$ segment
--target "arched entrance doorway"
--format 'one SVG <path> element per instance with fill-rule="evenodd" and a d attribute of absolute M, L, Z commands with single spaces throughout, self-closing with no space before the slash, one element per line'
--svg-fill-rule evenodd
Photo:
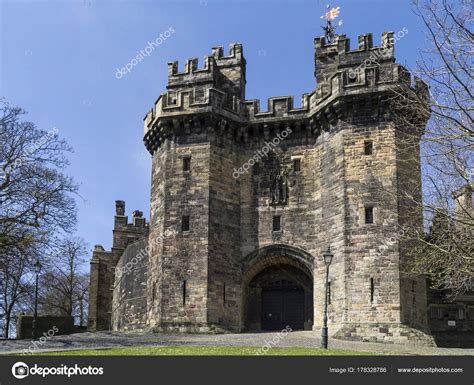
<path fill-rule="evenodd" d="M 243 321 L 244 329 L 248 331 L 273 330 L 280 330 L 289 327 L 293 330 L 311 330 L 313 322 L 313 280 L 311 272 L 312 259 L 310 255 L 298 249 L 283 245 L 272 245 L 249 256 L 244 260 L 243 315 Z"/>

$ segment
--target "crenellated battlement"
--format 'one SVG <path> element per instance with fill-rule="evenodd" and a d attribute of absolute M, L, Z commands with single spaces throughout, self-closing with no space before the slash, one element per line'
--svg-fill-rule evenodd
<path fill-rule="evenodd" d="M 168 63 L 168 80 L 167 91 L 158 98 L 154 106 L 145 117 L 145 143 L 151 154 L 172 131 L 170 127 L 187 126 L 191 120 L 198 122 L 209 114 L 232 122 L 236 129 L 250 125 L 297 121 L 302 122 L 306 120 L 307 126 L 318 127 L 337 124 L 338 120 L 363 114 L 386 116 L 387 110 L 383 96 L 393 91 L 394 86 L 408 87 L 426 95 L 426 85 L 418 80 L 413 81 L 409 72 L 402 66 L 394 62 L 394 32 L 384 32 L 381 36 L 381 45 L 374 46 L 372 34 L 368 33 L 358 36 L 358 47 L 351 50 L 350 39 L 343 35 L 337 35 L 333 43 L 327 43 L 324 37 L 314 38 L 315 52 L 315 67 L 316 87 L 314 91 L 303 95 L 301 107 L 295 108 L 292 96 L 269 97 L 266 110 L 260 107 L 264 105 L 260 100 L 245 100 L 245 62 L 242 45 L 238 43 L 231 43 L 228 56 L 224 56 L 223 47 L 213 47 L 211 55 L 205 57 L 203 68 L 199 68 L 197 58 L 188 59 L 182 72 L 178 72 L 178 61 Z M 189 128 L 200 126 L 194 123 Z"/>
<path fill-rule="evenodd" d="M 261 103 L 259 99 L 249 100 L 242 102 L 245 107 L 249 121 L 267 119 L 272 118 L 276 118 L 280 119 L 284 117 L 304 117 L 309 112 L 310 102 L 313 93 L 307 93 L 302 96 L 301 107 L 297 108 L 294 107 L 294 97 L 290 96 L 272 97 L 267 99 L 267 111 L 261 111 Z"/>
<path fill-rule="evenodd" d="M 395 39 L 394 38 L 394 32 L 389 31 L 381 33 L 381 45 L 374 47 L 373 44 L 373 34 L 369 33 L 363 34 L 358 36 L 358 48 L 351 50 L 350 47 L 350 39 L 344 34 L 337 35 L 335 41 L 331 43 L 327 43 L 324 36 L 314 38 L 315 48 L 319 50 L 318 54 L 324 54 L 324 50 L 328 53 L 332 53 L 335 51 L 340 54 L 354 53 L 358 53 L 362 51 L 368 51 L 371 49 L 393 48 Z"/>
<path fill-rule="evenodd" d="M 177 92 L 185 88 L 199 88 L 199 93 L 211 87 L 221 90 L 233 96 L 239 97 L 241 99 L 245 99 L 245 68 L 246 62 L 243 53 L 242 45 L 239 43 L 234 43 L 230 45 L 228 56 L 224 56 L 223 47 L 216 47 L 212 49 L 212 54 L 205 57 L 203 68 L 199 68 L 199 63 L 197 58 L 191 58 L 187 60 L 184 67 L 184 71 L 179 72 L 178 67 L 179 62 L 173 61 L 168 63 L 168 83 L 167 87 L 170 93 Z"/>
<path fill-rule="evenodd" d="M 351 50 L 350 43 L 350 39 L 343 35 L 338 35 L 333 43 L 327 44 L 324 37 L 318 37 L 314 39 L 315 53 L 315 76 L 318 84 L 328 80 L 334 73 L 340 70 L 351 71 L 354 80 L 356 81 L 358 74 L 365 68 L 376 66 L 388 65 L 395 62 L 394 53 L 394 32 L 383 32 L 380 46 L 373 46 L 373 40 L 371 32 L 358 37 L 358 48 Z"/>
<path fill-rule="evenodd" d="M 204 61 L 204 67 L 201 69 L 198 68 L 199 58 L 191 58 L 186 61 L 183 73 L 178 70 L 179 61 L 172 61 L 168 63 L 168 78 L 179 77 L 197 72 L 209 72 L 213 69 L 212 64 L 215 63 L 220 68 L 245 64 L 245 60 L 243 53 L 242 45 L 239 43 L 231 43 L 229 49 L 229 56 L 224 56 L 224 51 L 222 46 L 212 48 L 212 55 L 205 56 Z"/>
<path fill-rule="evenodd" d="M 178 78 L 182 77 L 186 75 L 190 75 L 196 72 L 212 72 L 213 68 L 212 65 L 214 62 L 211 56 L 205 56 L 205 63 L 204 68 L 198 70 L 198 58 L 194 58 L 188 59 L 185 65 L 183 72 L 178 72 L 178 61 L 173 61 L 168 63 L 168 78 L 174 78 L 174 77 Z"/>

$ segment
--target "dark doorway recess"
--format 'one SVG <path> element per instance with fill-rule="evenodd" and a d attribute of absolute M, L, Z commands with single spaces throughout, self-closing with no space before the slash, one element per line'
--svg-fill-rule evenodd
<path fill-rule="evenodd" d="M 245 288 L 243 297 L 244 309 L 243 315 L 244 325 L 244 330 L 249 331 L 276 330 L 282 330 L 289 326 L 293 330 L 311 330 L 313 323 L 313 280 L 304 267 L 295 266 L 283 263 L 274 263 L 256 273 Z"/>
<path fill-rule="evenodd" d="M 293 330 L 300 330 L 304 329 L 304 289 L 300 286 L 290 281 L 281 280 L 273 282 L 268 286 L 262 288 L 262 330 L 281 330 L 289 327 Z"/>

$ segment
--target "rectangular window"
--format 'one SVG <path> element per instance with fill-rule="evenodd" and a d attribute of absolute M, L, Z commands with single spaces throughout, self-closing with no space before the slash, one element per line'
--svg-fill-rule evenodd
<path fill-rule="evenodd" d="M 273 231 L 276 232 L 281 231 L 281 217 L 280 215 L 276 215 L 274 216 L 273 217 Z"/>
<path fill-rule="evenodd" d="M 195 97 L 196 99 L 200 99 L 204 98 L 204 89 L 196 89 L 195 92 Z"/>
<path fill-rule="evenodd" d="M 365 223 L 368 224 L 373 224 L 374 222 L 374 218 L 373 207 L 365 207 Z"/>
<path fill-rule="evenodd" d="M 444 317 L 444 309 L 443 307 L 435 306 L 430 308 L 430 318 L 433 319 L 443 319 Z"/>
<path fill-rule="evenodd" d="M 293 159 L 293 171 L 296 172 L 300 172 L 301 170 L 301 159 Z"/>
<path fill-rule="evenodd" d="M 372 155 L 373 151 L 373 142 L 371 141 L 365 141 L 364 144 L 364 154 L 367 155 Z"/>
<path fill-rule="evenodd" d="M 183 158 L 183 171 L 190 171 L 190 167 L 191 157 L 188 156 Z"/>
<path fill-rule="evenodd" d="M 181 230 L 184 231 L 189 231 L 190 229 L 190 219 L 189 215 L 184 215 L 186 216 L 182 216 L 182 225 Z"/>
<path fill-rule="evenodd" d="M 464 320 L 465 318 L 465 309 L 463 307 L 459 307 L 461 308 L 458 308 L 458 312 L 457 319 L 460 320 Z"/>
<path fill-rule="evenodd" d="M 183 306 L 187 305 L 186 304 L 186 292 L 187 286 L 186 288 L 187 283 L 185 279 L 183 282 L 182 290 L 183 288 L 183 294 L 182 292 L 183 298 Z"/>
<path fill-rule="evenodd" d="M 168 92 L 168 104 L 173 105 L 177 103 L 177 101 L 176 94 L 172 92 Z"/>

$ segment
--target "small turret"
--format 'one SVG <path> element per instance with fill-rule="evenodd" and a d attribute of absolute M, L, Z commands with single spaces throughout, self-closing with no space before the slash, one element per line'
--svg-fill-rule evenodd
<path fill-rule="evenodd" d="M 138 210 L 135 210 L 133 213 L 133 226 L 138 227 L 144 227 L 146 223 L 145 217 L 144 219 L 143 216 L 143 212 Z"/>
<path fill-rule="evenodd" d="M 173 61 L 168 63 L 168 93 L 172 94 L 187 89 L 196 87 L 199 90 L 208 87 L 214 87 L 232 96 L 245 100 L 245 74 L 246 62 L 243 53 L 242 45 L 239 43 L 232 43 L 229 49 L 229 56 L 223 56 L 223 47 L 216 47 L 212 49 L 212 55 L 205 57 L 203 68 L 198 69 L 198 58 L 192 58 L 187 60 L 183 72 L 179 72 L 178 67 L 178 61 Z"/>
<path fill-rule="evenodd" d="M 330 44 L 326 43 L 325 37 L 321 36 L 314 39 L 315 49 L 315 72 L 316 82 L 319 84 L 326 81 L 338 71 L 343 69 L 350 70 L 354 73 L 359 73 L 367 67 L 387 63 L 394 63 L 394 32 L 383 32 L 381 40 L 381 46 L 373 47 L 373 40 L 371 32 L 358 37 L 358 48 L 354 50 L 350 50 L 350 39 L 342 34 L 337 36 L 334 42 Z"/>

